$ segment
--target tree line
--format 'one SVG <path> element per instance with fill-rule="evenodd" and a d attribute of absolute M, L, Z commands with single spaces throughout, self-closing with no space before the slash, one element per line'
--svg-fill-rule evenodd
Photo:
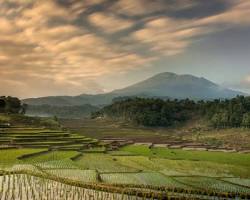
<path fill-rule="evenodd" d="M 17 113 L 24 114 L 27 106 L 26 104 L 22 104 L 20 99 L 16 98 L 17 97 L 5 96 L 0 96 L 0 113 L 15 114 L 19 114 Z"/>
<path fill-rule="evenodd" d="M 177 125 L 198 116 L 205 119 L 213 126 L 217 128 L 234 127 L 250 127 L 250 97 L 238 96 L 236 98 L 223 100 L 219 99 L 207 101 L 194 101 L 189 99 L 177 100 L 166 100 L 151 98 L 128 98 L 116 101 L 111 104 L 92 114 L 92 118 L 103 117 L 107 117 L 126 121 L 145 126 L 161 126 L 165 127 Z"/>
<path fill-rule="evenodd" d="M 83 104 L 85 105 L 73 106 L 62 106 L 42 105 L 28 105 L 27 109 L 26 114 L 32 116 L 55 116 L 59 118 L 71 118 L 75 119 L 89 117 L 93 111 L 94 112 L 95 112 L 100 109 L 99 108 L 88 104 Z"/>

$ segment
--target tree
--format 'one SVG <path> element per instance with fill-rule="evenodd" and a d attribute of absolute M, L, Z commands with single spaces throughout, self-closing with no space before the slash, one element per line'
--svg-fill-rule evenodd
<path fill-rule="evenodd" d="M 140 125 L 151 126 L 172 126 L 172 125 L 187 121 L 193 117 L 201 117 L 208 120 L 215 127 L 225 128 L 226 127 L 233 127 L 248 126 L 248 115 L 245 115 L 245 113 L 250 113 L 250 97 L 239 96 L 232 99 L 221 100 L 203 101 L 196 102 L 188 99 L 180 100 L 172 100 L 168 99 L 166 100 L 151 98 L 127 98 L 120 101 L 118 100 L 113 102 L 113 104 L 107 106 L 101 109 L 99 113 L 95 113 L 91 116 L 96 117 L 101 116 L 113 118 L 117 118 L 129 122 L 133 122 Z"/>
<path fill-rule="evenodd" d="M 8 96 L 7 98 L 6 96 L 6 107 L 5 111 L 8 113 L 19 113 L 22 107 L 21 102 L 18 98 L 14 97 L 12 97 Z"/>
<path fill-rule="evenodd" d="M 245 113 L 243 116 L 241 125 L 247 128 L 249 128 L 250 126 L 250 113 Z"/>
<path fill-rule="evenodd" d="M 230 126 L 235 127 L 240 127 L 240 126 L 242 122 L 242 114 L 241 113 L 237 111 L 237 113 L 235 110 L 235 113 L 234 111 L 230 117 Z"/>
<path fill-rule="evenodd" d="M 221 126 L 226 127 L 229 125 L 229 116 L 227 111 L 225 111 L 221 113 L 220 116 L 220 122 Z"/>
<path fill-rule="evenodd" d="M 221 123 L 221 114 L 220 113 L 216 113 L 216 115 L 215 113 L 211 119 L 211 122 L 214 127 L 220 127 Z"/>
<path fill-rule="evenodd" d="M 28 106 L 28 104 L 24 104 L 21 106 L 21 110 L 20 113 L 24 115 L 26 113 Z"/>
<path fill-rule="evenodd" d="M 4 97 L 0 97 L 0 113 L 3 113 L 5 111 L 6 103 Z"/>

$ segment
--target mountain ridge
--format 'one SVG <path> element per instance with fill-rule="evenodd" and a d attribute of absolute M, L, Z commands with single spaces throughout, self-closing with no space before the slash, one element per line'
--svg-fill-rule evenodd
<path fill-rule="evenodd" d="M 165 73 L 160 73 L 145 80 L 136 83 L 127 87 L 120 89 L 114 90 L 108 93 L 92 95 L 90 94 L 82 94 L 75 96 L 54 96 L 35 98 L 24 99 L 23 102 L 32 105 L 41 105 L 64 106 L 73 106 L 87 104 L 98 105 L 105 105 L 111 103 L 114 98 L 126 96 L 132 96 L 162 98 L 172 98 L 183 99 L 187 98 L 195 100 L 206 100 L 220 98 L 224 99 L 228 98 L 232 98 L 238 95 L 247 95 L 244 93 L 239 91 L 235 91 L 230 89 L 224 88 L 217 84 L 202 77 L 198 77 L 188 74 L 179 75 L 174 73 L 168 72 L 163 72 Z"/>

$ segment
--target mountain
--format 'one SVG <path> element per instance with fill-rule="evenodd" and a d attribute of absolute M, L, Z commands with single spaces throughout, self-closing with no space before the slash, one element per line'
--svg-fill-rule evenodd
<path fill-rule="evenodd" d="M 195 76 L 189 75 L 178 75 L 174 73 L 165 72 L 167 73 L 162 73 L 152 77 L 146 80 L 133 85 L 126 88 L 114 91 L 112 91 L 120 96 L 131 96 L 139 94 L 143 94 L 149 96 L 166 96 L 172 98 L 182 99 L 187 98 L 199 100 L 197 99 L 205 99 L 228 98 L 232 98 L 238 95 L 245 95 L 244 93 L 224 88 L 204 78 L 200 78 Z"/>
<path fill-rule="evenodd" d="M 98 105 L 103 105 L 111 103 L 114 98 L 128 96 L 150 97 L 167 98 L 174 98 L 181 99 L 188 98 L 196 100 L 200 100 L 202 99 L 206 100 L 220 98 L 232 98 L 238 95 L 247 95 L 244 93 L 224 88 L 219 85 L 212 82 L 204 78 L 200 78 L 195 76 L 189 75 L 178 75 L 174 73 L 165 72 L 154 76 L 148 79 L 122 89 L 116 90 L 112 92 L 104 94 L 90 95 L 84 94 L 77 96 L 56 96 L 36 98 L 24 99 L 23 102 L 32 105 L 41 105 L 64 106 L 77 106 L 85 104 Z"/>
<path fill-rule="evenodd" d="M 109 94 L 102 94 L 92 95 L 84 94 L 76 96 L 54 96 L 35 98 L 31 98 L 22 100 L 22 102 L 27 104 L 30 105 L 41 105 L 62 106 L 78 106 L 87 104 L 96 105 L 101 105 L 106 104 L 112 102 L 112 99 L 118 96 L 115 94 L 107 93 Z"/>

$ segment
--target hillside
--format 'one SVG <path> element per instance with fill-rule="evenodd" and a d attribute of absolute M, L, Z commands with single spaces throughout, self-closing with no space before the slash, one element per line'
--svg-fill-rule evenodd
<path fill-rule="evenodd" d="M 87 104 L 96 105 L 100 105 L 107 104 L 111 103 L 113 98 L 117 97 L 117 95 L 108 93 L 109 94 L 102 94 L 92 95 L 84 94 L 76 96 L 54 96 L 35 98 L 30 98 L 22 100 L 25 103 L 29 105 L 42 105 L 61 106 L 78 106 Z"/>
<path fill-rule="evenodd" d="M 226 100 L 200 101 L 196 102 L 188 99 L 182 100 L 165 100 L 157 99 L 132 98 L 114 102 L 113 104 L 106 106 L 91 116 L 94 118 L 109 118 L 132 123 L 137 125 L 161 127 L 166 127 L 177 126 L 192 119 L 193 117 L 206 119 L 214 128 L 236 127 L 243 127 L 247 128 L 250 127 L 250 97 L 239 96 L 230 100 Z"/>
<path fill-rule="evenodd" d="M 207 99 L 228 98 L 232 98 L 238 95 L 243 95 L 243 93 L 238 91 L 234 91 L 229 89 L 223 88 L 217 84 L 214 83 L 204 78 L 201 78 L 190 75 L 178 75 L 174 73 L 165 72 L 167 73 L 162 73 L 152 77 L 144 81 L 140 82 L 136 84 L 123 89 L 114 91 L 113 93 L 119 94 L 122 96 L 132 96 L 138 94 L 143 94 L 149 96 L 167 96 L 172 98 L 183 99 L 187 98 L 194 99 Z"/>
<path fill-rule="evenodd" d="M 122 89 L 116 90 L 112 92 L 104 94 L 90 95 L 84 94 L 77 96 L 52 96 L 48 97 L 34 98 L 24 99 L 23 102 L 32 105 L 46 105 L 44 104 L 55 106 L 73 106 L 86 104 L 97 105 L 101 105 L 110 104 L 114 98 L 118 97 L 129 96 L 147 97 L 172 98 L 182 99 L 189 98 L 195 100 L 206 99 L 204 100 L 220 98 L 224 99 L 227 98 L 232 98 L 238 95 L 245 95 L 244 93 L 224 88 L 204 78 L 201 78 L 190 75 L 179 75 L 172 73 L 167 72 L 159 74 L 148 79 L 138 83 Z"/>
<path fill-rule="evenodd" d="M 29 105 L 27 108 L 26 115 L 31 116 L 50 117 L 56 116 L 59 118 L 68 118 L 75 119 L 89 117 L 92 112 L 96 112 L 99 108 L 98 107 L 87 104 L 83 105 L 75 106 L 61 106 L 41 105 Z"/>

